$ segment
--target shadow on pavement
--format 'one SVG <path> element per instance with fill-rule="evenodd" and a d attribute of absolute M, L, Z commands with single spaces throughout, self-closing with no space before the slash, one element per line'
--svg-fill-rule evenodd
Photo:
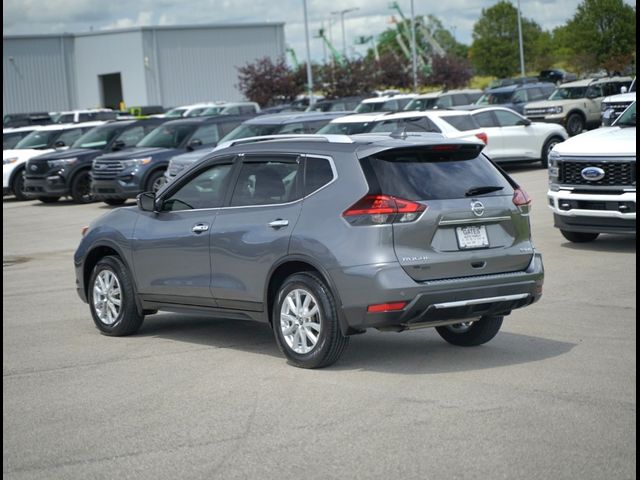
<path fill-rule="evenodd" d="M 627 236 L 621 235 L 609 235 L 601 234 L 596 240 L 586 243 L 579 243 L 565 242 L 561 244 L 561 247 L 573 250 L 599 252 L 629 253 L 636 252 L 636 235 L 631 235 Z"/>
<path fill-rule="evenodd" d="M 352 337 L 350 345 L 338 363 L 327 368 L 332 371 L 355 370 L 402 374 L 432 374 L 479 370 L 540 361 L 568 353 L 576 344 L 537 337 L 503 332 L 486 345 L 473 348 L 456 347 L 448 344 L 438 336 L 433 328 L 403 333 L 382 333 L 375 331 Z M 226 348 L 267 355 L 285 360 L 276 345 L 271 329 L 266 324 L 247 321 L 213 319 L 208 317 L 171 314 L 148 316 L 138 336 L 150 336 L 210 346 L 214 348 Z"/>

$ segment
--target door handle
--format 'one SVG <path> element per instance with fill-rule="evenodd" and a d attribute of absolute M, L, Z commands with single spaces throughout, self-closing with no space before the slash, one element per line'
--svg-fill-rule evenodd
<path fill-rule="evenodd" d="M 199 223 L 192 227 L 192 232 L 199 234 L 205 232 L 209 229 L 209 225 L 201 223 Z"/>
<path fill-rule="evenodd" d="M 278 219 L 273 221 L 268 224 L 271 228 L 277 229 L 285 227 L 289 225 L 289 221 L 287 220 L 282 219 Z"/>

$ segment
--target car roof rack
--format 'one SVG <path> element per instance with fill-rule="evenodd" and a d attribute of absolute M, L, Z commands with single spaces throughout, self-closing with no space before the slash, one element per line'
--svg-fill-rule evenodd
<path fill-rule="evenodd" d="M 291 134 L 289 135 L 284 134 L 280 135 L 268 135 L 242 138 L 221 143 L 214 149 L 217 150 L 227 148 L 238 145 L 254 143 L 266 141 L 279 140 L 291 140 L 316 141 L 334 143 L 354 143 L 352 139 L 347 135 L 333 134 Z"/>

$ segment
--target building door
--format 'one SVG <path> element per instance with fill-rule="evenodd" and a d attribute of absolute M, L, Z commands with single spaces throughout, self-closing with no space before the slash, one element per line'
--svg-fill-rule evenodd
<path fill-rule="evenodd" d="M 120 110 L 120 105 L 123 100 L 121 73 L 113 73 L 111 74 L 99 75 L 99 79 L 103 106 L 109 108 L 116 110 Z"/>

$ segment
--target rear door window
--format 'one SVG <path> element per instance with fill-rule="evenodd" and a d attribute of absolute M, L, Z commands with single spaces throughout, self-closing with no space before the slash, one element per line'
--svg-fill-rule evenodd
<path fill-rule="evenodd" d="M 517 115 L 513 113 L 507 111 L 501 110 L 495 110 L 495 114 L 498 120 L 499 125 L 502 127 L 506 127 L 515 126 L 519 125 L 522 119 Z"/>
<path fill-rule="evenodd" d="M 488 128 L 495 127 L 499 126 L 497 121 L 492 111 L 488 111 L 486 112 L 482 112 L 472 115 L 480 127 Z"/>
<path fill-rule="evenodd" d="M 370 194 L 391 195 L 414 201 L 419 201 L 464 198 L 469 189 L 485 186 L 503 187 L 499 190 L 482 195 L 484 196 L 500 196 L 513 194 L 512 186 L 502 173 L 483 155 L 467 160 L 453 160 L 448 157 L 435 155 L 426 150 L 392 151 L 365 158 L 361 162 L 370 187 Z"/>
<path fill-rule="evenodd" d="M 472 130 L 480 128 L 471 115 L 453 115 L 451 116 L 444 116 L 440 118 L 458 130 L 461 131 L 467 131 Z"/>
<path fill-rule="evenodd" d="M 270 205 L 287 203 L 300 198 L 299 176 L 300 164 L 299 157 L 274 157 L 270 158 L 248 158 L 243 163 L 231 199 L 231 206 L 245 206 Z"/>

